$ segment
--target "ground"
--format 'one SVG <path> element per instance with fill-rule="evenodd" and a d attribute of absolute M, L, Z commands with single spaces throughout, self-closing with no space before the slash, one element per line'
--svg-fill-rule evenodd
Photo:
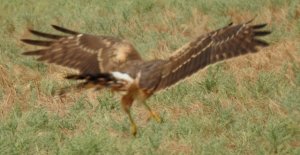
<path fill-rule="evenodd" d="M 44 0 L 36 1 L 1 0 L 0 13 L 0 154 L 300 154 L 300 12 L 300 0 L 232 0 L 228 1 L 214 0 L 191 0 L 187 1 L 175 0 L 162 0 L 126 1 L 108 0 L 102 1 L 94 0 L 88 1 L 56 0 L 48 1 Z M 260 52 L 210 66 L 177 85 L 152 97 L 147 103 L 165 120 L 161 125 L 153 121 L 147 122 L 146 110 L 140 105 L 133 105 L 133 113 L 139 127 L 137 138 L 130 135 L 129 121 L 125 113 L 121 110 L 118 96 L 106 91 L 96 92 L 92 90 L 80 93 L 72 92 L 65 98 L 61 99 L 55 95 L 56 90 L 72 83 L 62 79 L 70 70 L 53 65 L 40 64 L 32 58 L 20 55 L 23 51 L 36 49 L 20 43 L 20 39 L 31 37 L 26 28 L 31 28 L 51 32 L 50 24 L 55 24 L 86 33 L 119 36 L 132 42 L 146 59 L 158 58 L 166 58 L 179 47 L 196 36 L 226 25 L 231 21 L 235 23 L 244 22 L 256 16 L 254 23 L 269 22 L 267 29 L 274 31 L 266 40 L 272 45 Z"/>

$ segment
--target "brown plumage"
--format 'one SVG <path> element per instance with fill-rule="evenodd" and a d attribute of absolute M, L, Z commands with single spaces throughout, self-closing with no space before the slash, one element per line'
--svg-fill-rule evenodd
<path fill-rule="evenodd" d="M 108 36 L 99 36 L 84 34 L 53 25 L 53 28 L 65 34 L 66 35 L 57 35 L 40 32 L 33 30 L 28 30 L 33 34 L 50 40 L 40 40 L 22 39 L 23 42 L 30 44 L 45 47 L 38 50 L 26 52 L 22 53 L 25 55 L 38 56 L 37 60 L 55 64 L 79 70 L 79 74 L 67 75 L 67 79 L 79 80 L 83 82 L 78 84 L 78 88 L 109 88 L 114 91 L 123 92 L 124 94 L 121 100 L 121 104 L 125 111 L 128 115 L 131 122 L 132 134 L 136 134 L 136 126 L 130 114 L 130 108 L 134 100 L 144 104 L 149 111 L 151 116 L 159 122 L 161 121 L 158 115 L 153 112 L 145 102 L 153 93 L 166 88 L 189 76 L 208 65 L 223 60 L 249 53 L 254 53 L 258 51 L 257 47 L 265 47 L 269 44 L 257 37 L 269 35 L 271 31 L 261 30 L 268 24 L 250 25 L 250 21 L 245 23 L 236 25 L 230 24 L 225 27 L 198 37 L 193 41 L 188 43 L 178 50 L 166 60 L 158 60 L 144 61 L 132 44 L 125 40 Z"/>

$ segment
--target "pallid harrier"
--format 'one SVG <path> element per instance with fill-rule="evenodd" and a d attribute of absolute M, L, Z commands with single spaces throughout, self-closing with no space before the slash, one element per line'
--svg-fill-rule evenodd
<path fill-rule="evenodd" d="M 208 65 L 223 60 L 249 53 L 254 53 L 258 51 L 257 47 L 263 47 L 268 46 L 268 43 L 257 38 L 270 34 L 270 31 L 261 30 L 268 24 L 249 25 L 252 20 L 245 23 L 234 25 L 232 23 L 222 28 L 200 36 L 185 45 L 178 50 L 166 60 L 159 59 L 151 60 L 143 60 L 138 52 L 131 43 L 125 40 L 109 36 L 100 36 L 80 33 L 54 25 L 52 25 L 53 28 L 67 35 L 59 35 L 49 34 L 33 30 L 28 30 L 34 35 L 45 38 L 50 40 L 41 40 L 21 39 L 25 43 L 45 47 L 38 50 L 25 52 L 24 55 L 37 56 L 39 61 L 44 61 L 71 68 L 78 69 L 79 73 L 66 76 L 65 78 L 81 81 L 76 88 L 109 88 L 114 91 L 122 92 L 121 104 L 124 111 L 128 114 L 131 124 L 131 131 L 134 136 L 137 132 L 137 127 L 130 113 L 130 108 L 134 101 L 144 104 L 150 114 L 156 121 L 161 122 L 160 118 L 144 101 L 155 93 L 172 85 L 189 76 Z"/>

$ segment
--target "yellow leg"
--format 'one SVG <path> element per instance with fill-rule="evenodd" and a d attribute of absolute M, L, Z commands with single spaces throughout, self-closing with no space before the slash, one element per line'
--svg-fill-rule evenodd
<path fill-rule="evenodd" d="M 137 133 L 137 127 L 132 117 L 130 112 L 130 108 L 133 102 L 133 101 L 132 97 L 131 97 L 127 95 L 126 95 L 122 97 L 122 102 L 121 100 L 122 106 L 124 110 L 128 116 L 131 124 L 131 134 L 135 136 Z"/>
<path fill-rule="evenodd" d="M 130 111 L 126 114 L 128 114 L 130 122 L 131 122 L 131 134 L 135 136 L 137 133 L 137 127 L 131 115 Z"/>
<path fill-rule="evenodd" d="M 153 111 L 152 110 L 144 101 L 143 103 L 144 105 L 149 112 L 150 116 L 149 119 L 151 117 L 155 119 L 159 124 L 160 122 L 161 124 L 162 120 L 158 114 L 157 114 Z"/>

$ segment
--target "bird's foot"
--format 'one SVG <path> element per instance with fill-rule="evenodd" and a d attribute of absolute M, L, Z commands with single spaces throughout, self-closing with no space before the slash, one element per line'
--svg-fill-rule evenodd
<path fill-rule="evenodd" d="M 156 120 L 157 123 L 162 123 L 162 120 L 160 116 L 154 112 L 151 112 L 150 115 L 147 120 L 148 121 L 152 118 Z"/>

